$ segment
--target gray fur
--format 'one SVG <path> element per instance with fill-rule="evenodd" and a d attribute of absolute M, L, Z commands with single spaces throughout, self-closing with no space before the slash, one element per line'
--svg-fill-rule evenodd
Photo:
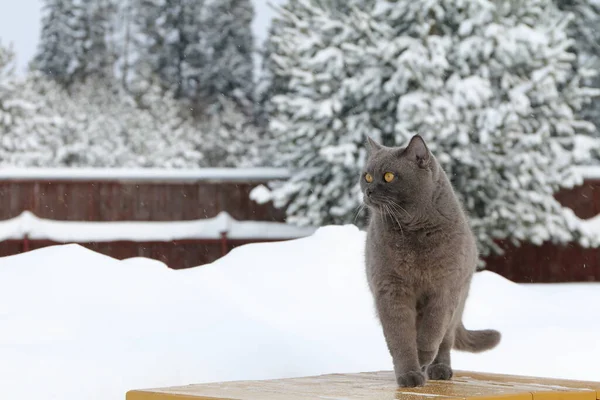
<path fill-rule="evenodd" d="M 406 148 L 391 148 L 382 146 L 369 138 L 370 154 L 360 180 L 365 203 L 371 212 L 366 245 L 366 273 L 386 341 L 392 357 L 398 385 L 408 387 L 423 386 L 427 379 L 443 380 L 452 378 L 450 349 L 477 352 L 494 348 L 500 342 L 500 332 L 493 330 L 467 331 L 462 322 L 462 315 L 478 256 L 475 240 L 462 207 L 447 176 L 421 137 L 417 135 L 412 138 Z M 384 180 L 385 172 L 392 172 L 396 177 L 389 183 Z M 370 184 L 364 179 L 367 172 L 374 180 Z"/>

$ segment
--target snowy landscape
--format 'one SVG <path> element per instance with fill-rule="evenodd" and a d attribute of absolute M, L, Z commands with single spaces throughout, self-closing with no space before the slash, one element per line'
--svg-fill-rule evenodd
<path fill-rule="evenodd" d="M 263 379 L 392 369 L 392 363 L 366 282 L 363 253 L 367 218 L 358 181 L 366 164 L 368 136 L 386 146 L 405 146 L 413 135 L 420 134 L 449 177 L 469 217 L 483 259 L 501 252 L 499 243 L 568 246 L 570 255 L 600 247 L 600 214 L 585 220 L 555 198 L 559 191 L 582 187 L 591 210 L 600 211 L 600 0 L 462 0 L 27 0 L 0 5 L 0 203 L 7 217 L 0 221 L 0 245 L 12 240 L 10 254 L 29 249 L 27 240 L 67 243 L 0 258 L 0 399 L 118 400 L 129 390 L 219 381 Z M 464 320 L 467 329 L 496 328 L 504 335 L 498 348 L 482 354 L 453 353 L 454 369 L 600 381 L 600 283 L 517 284 L 487 270 L 475 274 Z M 216 240 L 226 238 L 285 241 L 243 245 L 212 263 L 178 271 L 153 258 L 118 260 L 82 247 L 88 242 Z M 148 215 L 168 215 L 172 195 L 206 200 L 205 219 L 154 221 Z M 243 221 L 223 209 L 225 196 L 236 196 L 231 207 L 249 207 L 250 200 L 282 212 L 278 220 Z M 542 254 L 543 260 L 523 257 L 523 268 L 539 269 L 541 263 L 556 276 L 565 265 Z M 60 221 L 44 208 L 44 195 L 66 210 Z M 159 199 L 133 218 L 145 192 Z M 174 190 L 140 190 L 139 186 L 168 182 Z M 96 207 L 118 212 L 91 215 Z M 585 257 L 600 271 L 597 255 Z M 83 202 L 80 221 L 70 220 Z M 235 192 L 218 186 L 247 185 Z M 32 203 L 48 215 L 34 215 Z M 116 220 L 94 219 L 109 214 Z"/>
<path fill-rule="evenodd" d="M 310 237 L 286 242 L 242 246 L 213 264 L 180 271 L 171 270 L 159 262 L 146 259 L 118 261 L 74 245 L 57 246 L 2 259 L 0 271 L 0 354 L 0 393 L 11 400 L 50 399 L 71 400 L 82 399 L 122 400 L 126 390 L 219 381 L 279 378 L 331 373 L 390 370 L 392 365 L 365 281 L 363 261 L 364 233 L 351 226 L 323 227 Z M 504 334 L 501 346 L 485 354 L 453 353 L 456 369 L 588 380 L 598 380 L 600 313 L 595 305 L 600 303 L 600 284 L 518 285 L 490 272 L 477 272 L 464 317 L 467 328 L 497 328 Z"/>

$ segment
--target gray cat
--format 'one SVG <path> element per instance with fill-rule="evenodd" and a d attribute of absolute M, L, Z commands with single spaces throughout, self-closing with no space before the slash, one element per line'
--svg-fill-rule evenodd
<path fill-rule="evenodd" d="M 462 322 L 462 316 L 470 284 L 478 258 L 476 243 L 465 214 L 447 176 L 420 136 L 415 135 L 406 148 L 384 147 L 369 138 L 370 154 L 361 178 L 361 185 L 365 204 L 371 211 L 366 244 L 366 271 L 369 285 L 392 359 L 398 385 L 404 387 L 423 386 L 428 378 L 434 380 L 449 380 L 452 376 L 450 353 L 451 349 L 473 352 L 480 352 L 494 348 L 500 342 L 501 334 L 494 330 L 467 331 Z"/>

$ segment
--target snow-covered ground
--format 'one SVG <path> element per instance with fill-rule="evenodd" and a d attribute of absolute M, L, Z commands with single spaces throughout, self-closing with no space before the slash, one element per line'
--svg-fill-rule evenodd
<path fill-rule="evenodd" d="M 6 399 L 121 400 L 127 390 L 214 381 L 287 377 L 329 373 L 391 369 L 391 363 L 364 279 L 362 260 L 364 233 L 351 226 L 321 228 L 313 236 L 286 242 L 248 245 L 236 249 L 226 257 L 210 265 L 179 271 L 170 270 L 159 262 L 145 259 L 118 261 L 73 245 L 58 246 L 0 259 L 0 394 Z M 593 380 L 600 378 L 600 284 L 517 285 L 489 272 L 477 273 L 464 320 L 468 328 L 499 328 L 504 336 L 501 346 L 490 352 L 477 355 L 454 353 L 454 365 L 458 369 Z"/>

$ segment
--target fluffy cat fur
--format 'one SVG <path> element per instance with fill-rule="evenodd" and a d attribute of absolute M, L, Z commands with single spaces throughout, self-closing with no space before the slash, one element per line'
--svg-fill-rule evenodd
<path fill-rule="evenodd" d="M 405 148 L 384 147 L 369 138 L 370 153 L 361 177 L 361 185 L 365 205 L 371 210 L 366 243 L 366 274 L 377 312 L 392 359 L 398 385 L 404 387 L 423 386 L 427 380 L 448 380 L 453 376 L 450 355 L 451 348 L 464 351 L 477 352 L 493 349 L 500 341 L 500 332 L 493 330 L 467 330 L 462 323 L 462 315 L 478 256 L 475 239 L 464 212 L 447 176 L 420 136 L 416 135 Z M 389 183 L 384 179 L 385 173 L 393 173 L 393 178 Z"/>

